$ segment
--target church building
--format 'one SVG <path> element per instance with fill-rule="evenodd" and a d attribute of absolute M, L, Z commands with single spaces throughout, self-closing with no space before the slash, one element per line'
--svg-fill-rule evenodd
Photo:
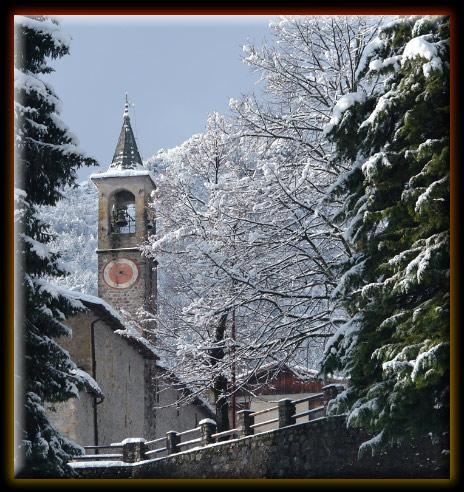
<path fill-rule="evenodd" d="M 148 326 L 142 330 L 127 322 L 121 313 L 135 315 L 140 308 L 154 314 L 157 308 L 157 275 L 156 264 L 141 254 L 139 246 L 156 227 L 155 219 L 147 211 L 147 202 L 156 185 L 154 177 L 143 165 L 132 130 L 126 101 L 121 131 L 111 165 L 106 172 L 91 175 L 91 179 L 98 189 L 99 196 L 98 221 L 98 297 L 69 291 L 65 294 L 86 310 L 63 322 L 72 330 L 72 336 L 59 340 L 60 345 L 67 350 L 78 368 L 78 375 L 86 380 L 86 389 L 78 397 L 47 408 L 49 420 L 65 437 L 82 446 L 106 445 L 132 437 L 141 437 L 150 440 L 165 436 L 166 432 L 173 430 L 180 431 L 196 427 L 199 421 L 205 418 L 214 418 L 214 410 L 207 402 L 197 398 L 193 404 L 181 407 L 171 405 L 178 399 L 179 391 L 189 391 L 177 381 L 172 380 L 172 390 L 159 392 L 159 379 L 166 370 L 160 363 L 156 348 L 156 327 Z"/>

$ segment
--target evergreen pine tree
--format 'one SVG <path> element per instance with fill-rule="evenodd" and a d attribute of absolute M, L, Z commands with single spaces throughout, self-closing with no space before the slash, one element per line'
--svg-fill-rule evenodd
<path fill-rule="evenodd" d="M 47 248 L 51 238 L 47 225 L 38 218 L 37 207 L 44 204 L 54 205 L 61 195 L 60 190 L 66 185 L 74 185 L 75 169 L 83 165 L 96 165 L 95 161 L 81 153 L 76 139 L 59 117 L 61 104 L 51 86 L 41 81 L 38 75 L 52 72 L 45 59 L 61 57 L 69 52 L 69 38 L 61 33 L 58 22 L 46 16 L 31 17 L 15 16 L 15 206 L 16 260 L 15 273 L 22 295 L 21 313 L 15 314 L 16 326 L 15 342 L 23 345 L 23 372 L 15 375 L 20 384 L 15 388 L 16 396 L 24 405 L 23 418 L 18 422 L 22 439 L 16 454 L 18 462 L 16 478 L 63 478 L 72 476 L 72 471 L 66 465 L 70 455 L 80 454 L 82 449 L 64 438 L 49 424 L 44 408 L 45 402 L 56 403 L 78 396 L 78 391 L 83 388 L 83 382 L 76 374 L 76 366 L 56 341 L 58 337 L 71 334 L 62 321 L 84 307 L 62 294 L 59 289 L 45 282 L 43 276 L 60 276 L 65 273 L 59 265 L 60 257 Z"/>
<path fill-rule="evenodd" d="M 344 371 L 350 378 L 350 387 L 332 403 L 331 412 L 347 413 L 348 425 L 366 427 L 376 436 L 361 446 L 360 453 L 370 449 L 373 454 L 408 437 L 428 436 L 441 440 L 449 431 L 449 233 L 449 18 L 445 16 L 412 16 L 399 18 L 382 28 L 372 46 L 360 77 L 384 77 L 384 85 L 381 93 L 370 95 L 357 93 L 344 101 L 344 110 L 326 127 L 337 148 L 335 161 L 352 164 L 350 171 L 340 177 L 332 191 L 335 196 L 344 197 L 344 206 L 337 219 L 346 224 L 346 236 L 352 243 L 354 254 L 342 266 L 342 277 L 336 291 L 341 298 L 351 319 L 340 328 L 327 345 L 323 361 L 323 372 Z"/>

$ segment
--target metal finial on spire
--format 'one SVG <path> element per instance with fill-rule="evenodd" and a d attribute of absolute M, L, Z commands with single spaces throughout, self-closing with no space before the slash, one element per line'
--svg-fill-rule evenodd
<path fill-rule="evenodd" d="M 129 93 L 125 92 L 125 100 L 126 100 L 124 108 L 124 117 L 128 116 L 129 109 L 129 105 L 128 94 Z"/>

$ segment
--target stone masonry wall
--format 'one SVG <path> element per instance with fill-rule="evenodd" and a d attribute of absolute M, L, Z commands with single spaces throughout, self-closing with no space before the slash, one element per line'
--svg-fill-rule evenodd
<path fill-rule="evenodd" d="M 79 392 L 79 398 L 73 398 L 65 402 L 52 404 L 45 402 L 45 407 L 49 421 L 64 436 L 72 441 L 82 445 L 93 444 L 94 433 L 93 432 L 94 423 L 93 408 L 93 397 L 85 391 Z M 72 337 L 62 337 L 57 341 L 63 348 L 72 354 L 71 358 L 74 362 L 78 361 L 77 366 L 92 375 L 92 358 L 90 336 L 90 324 L 93 318 L 92 314 L 88 312 L 82 312 L 77 315 L 66 320 L 66 325 L 72 329 Z"/>
<path fill-rule="evenodd" d="M 150 417 L 145 415 L 145 392 L 149 390 L 145 386 L 144 376 L 146 360 L 135 350 L 131 349 L 123 338 L 115 335 L 105 323 L 98 321 L 95 328 L 96 379 L 105 396 L 104 401 L 97 407 L 98 421 L 99 444 L 108 444 L 127 438 L 128 436 L 154 438 L 154 424 L 152 431 L 147 434 L 145 419 Z"/>
<path fill-rule="evenodd" d="M 439 445 L 432 446 L 429 440 L 404 443 L 401 447 L 376 457 L 365 455 L 358 460 L 358 447 L 368 436 L 358 429 L 347 429 L 344 416 L 324 418 L 227 442 L 215 444 L 162 458 L 125 465 L 120 462 L 105 467 L 101 462 L 97 468 L 83 463 L 72 465 L 82 478 L 193 479 L 210 479 L 308 478 L 449 478 L 449 455 L 442 453 Z"/>
<path fill-rule="evenodd" d="M 199 422 L 205 418 L 209 418 L 212 416 L 205 409 L 198 405 L 193 404 L 189 405 L 181 405 L 177 406 L 172 404 L 179 398 L 179 390 L 173 388 L 156 393 L 158 397 L 156 405 L 167 407 L 157 411 L 157 418 L 156 433 L 157 437 L 161 437 L 165 436 L 167 432 L 172 431 L 182 432 L 197 427 Z"/>
<path fill-rule="evenodd" d="M 136 248 L 147 238 L 147 202 L 154 185 L 147 175 L 141 176 L 117 176 L 93 179 L 99 190 L 98 255 L 98 296 L 106 301 L 117 309 L 121 307 L 133 314 L 139 308 L 143 308 L 153 312 L 156 310 L 156 274 L 153 270 L 154 264 L 149 260 L 141 255 Z M 136 283 L 128 289 L 121 290 L 109 288 L 102 279 L 102 269 L 107 262 L 122 257 L 130 258 L 136 262 L 139 269 L 139 277 Z M 111 211 L 115 199 L 115 195 L 120 192 L 126 192 L 133 195 L 135 208 L 135 233 L 121 234 L 112 234 L 110 222 Z"/>
<path fill-rule="evenodd" d="M 123 176 L 119 177 L 110 177 L 102 179 L 94 180 L 99 190 L 99 216 L 98 249 L 111 249 L 115 247 L 123 247 L 132 246 L 143 241 L 146 234 L 146 225 L 145 218 L 147 201 L 153 188 L 153 184 L 148 176 L 134 176 L 126 177 Z M 132 244 L 114 244 L 113 239 L 110 233 L 110 213 L 114 195 L 123 190 L 132 193 L 135 198 L 135 237 Z"/>
<path fill-rule="evenodd" d="M 199 421 L 212 415 L 201 406 L 193 404 L 177 408 L 173 404 L 179 395 L 174 387 L 164 391 L 158 391 L 158 383 L 162 374 L 154 359 L 145 357 L 122 336 L 113 332 L 105 320 L 99 319 L 95 313 L 90 311 L 80 313 L 65 322 L 72 330 L 72 336 L 60 338 L 59 342 L 70 354 L 76 365 L 94 377 L 105 397 L 103 401 L 97 398 L 96 421 L 94 410 L 94 396 L 86 391 L 81 392 L 78 398 L 72 399 L 60 404 L 45 404 L 49 420 L 65 437 L 82 446 L 95 445 L 97 436 L 99 445 L 107 445 L 131 437 L 141 437 L 147 440 L 165 436 L 169 430 L 181 431 L 196 427 Z M 95 365 L 92 364 L 92 348 L 91 325 L 94 321 L 94 335 Z"/>
<path fill-rule="evenodd" d="M 72 354 L 72 359 L 78 361 L 78 366 L 91 375 L 92 373 L 92 354 L 90 329 L 91 323 L 95 318 L 95 315 L 91 311 L 81 312 L 74 316 L 66 319 L 65 325 L 72 330 L 72 337 L 63 336 L 57 341 L 61 346 Z"/>
<path fill-rule="evenodd" d="M 116 309 L 122 308 L 131 313 L 135 313 L 138 309 L 142 308 L 154 310 L 155 303 L 152 297 L 156 295 L 156 274 L 153 270 L 154 266 L 152 262 L 141 256 L 139 251 L 122 250 L 113 252 L 103 252 L 99 253 L 98 262 L 98 296 L 107 302 Z M 118 259 L 120 258 L 127 258 L 133 260 L 137 265 L 139 272 L 138 278 L 134 285 L 126 289 L 114 289 L 106 285 L 103 279 L 103 268 L 109 261 Z"/>

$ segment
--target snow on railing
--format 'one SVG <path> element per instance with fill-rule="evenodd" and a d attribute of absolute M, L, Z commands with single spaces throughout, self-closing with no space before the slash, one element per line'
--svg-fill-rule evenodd
<path fill-rule="evenodd" d="M 233 428 L 235 429 L 232 429 L 224 431 L 217 433 L 211 435 L 211 437 L 217 439 L 228 436 L 238 436 L 239 434 L 239 429 L 237 428 Z"/>
<path fill-rule="evenodd" d="M 122 454 L 89 454 L 72 457 L 72 461 L 77 460 L 120 460 L 124 462 L 131 463 L 156 457 L 163 453 L 170 455 L 181 452 L 181 448 L 195 445 L 203 447 L 223 440 L 228 437 L 237 438 L 259 434 L 254 431 L 260 427 L 278 422 L 278 429 L 283 428 L 296 423 L 296 419 L 308 416 L 308 421 L 313 420 L 319 414 L 326 415 L 328 402 L 344 389 L 343 385 L 332 384 L 322 388 L 322 392 L 302 398 L 294 400 L 287 398 L 278 401 L 276 406 L 255 412 L 248 410 L 242 410 L 236 413 L 238 425 L 236 428 L 216 433 L 216 422 L 211 419 L 202 419 L 197 427 L 180 432 L 172 431 L 167 432 L 165 436 L 147 442 L 142 438 L 129 438 L 119 443 L 103 446 L 84 446 L 84 450 L 94 450 L 98 453 L 102 449 L 122 448 Z M 254 421 L 255 417 L 277 410 L 279 416 L 256 424 Z M 307 402 L 310 409 L 296 414 L 296 405 Z M 183 442 L 182 437 L 198 432 L 200 436 Z M 149 448 L 155 445 L 159 445 L 162 443 L 166 445 L 153 449 Z M 320 406 L 314 407 L 314 402 L 322 402 Z"/>
<path fill-rule="evenodd" d="M 123 458 L 123 453 L 101 454 L 100 455 L 99 451 L 105 449 L 121 449 L 122 451 L 123 446 L 121 443 L 115 444 L 106 445 L 102 446 L 83 446 L 84 450 L 95 450 L 96 454 L 88 454 L 76 456 L 72 456 L 72 460 L 80 460 L 78 461 L 84 460 L 88 461 L 89 460 L 95 461 L 96 460 L 118 460 Z"/>
<path fill-rule="evenodd" d="M 145 456 L 150 457 L 156 454 L 164 452 L 167 450 L 167 446 L 159 448 L 153 450 L 149 450 L 145 451 Z M 166 437 L 163 437 L 149 441 L 145 443 L 147 447 L 151 445 L 163 442 L 166 442 Z"/>

